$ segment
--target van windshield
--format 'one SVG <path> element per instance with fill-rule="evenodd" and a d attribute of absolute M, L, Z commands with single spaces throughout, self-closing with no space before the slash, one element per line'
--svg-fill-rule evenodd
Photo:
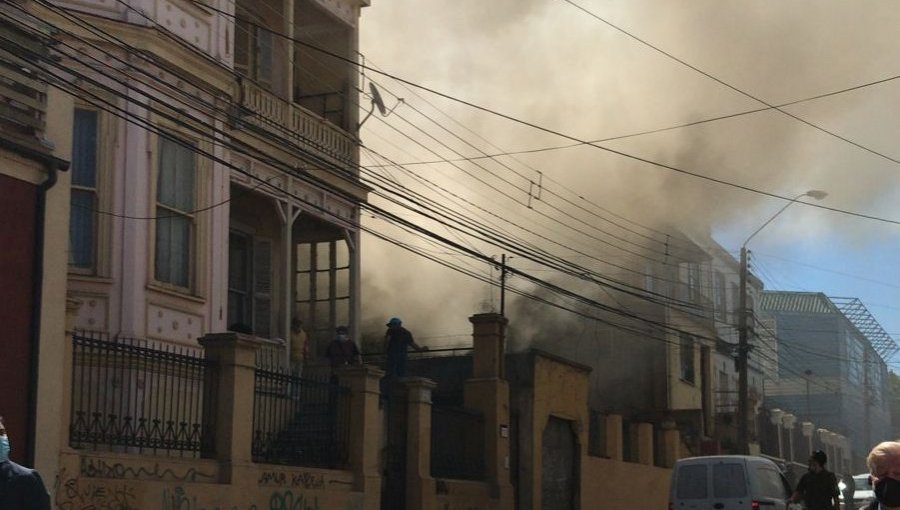
<path fill-rule="evenodd" d="M 695 464 L 693 465 L 684 465 L 678 470 L 676 490 L 676 495 L 678 499 L 707 499 L 707 466 L 704 464 Z"/>
<path fill-rule="evenodd" d="M 715 498 L 736 498 L 745 497 L 747 492 L 746 481 L 743 464 L 735 463 L 722 463 L 713 466 L 713 490 Z"/>

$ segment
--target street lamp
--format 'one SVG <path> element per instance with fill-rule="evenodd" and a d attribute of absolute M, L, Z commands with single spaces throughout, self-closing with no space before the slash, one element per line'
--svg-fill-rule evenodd
<path fill-rule="evenodd" d="M 819 201 L 827 196 L 826 191 L 816 190 L 809 190 L 793 198 L 750 235 L 741 245 L 740 256 L 740 274 L 739 307 L 738 311 L 739 317 L 738 330 L 739 334 L 738 355 L 739 395 L 738 410 L 738 453 L 749 454 L 748 438 L 748 360 L 749 347 L 748 342 L 747 311 L 747 279 L 748 275 L 747 248 L 748 242 L 789 207 L 803 197 L 809 197 Z"/>

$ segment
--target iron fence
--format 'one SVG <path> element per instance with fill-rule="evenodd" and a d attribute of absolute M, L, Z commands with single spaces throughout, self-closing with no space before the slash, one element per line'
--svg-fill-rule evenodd
<path fill-rule="evenodd" d="M 346 467 L 348 463 L 350 400 L 350 390 L 339 384 L 336 379 L 320 371 L 304 370 L 303 377 L 296 377 L 283 370 L 269 370 L 257 367 L 255 379 L 254 420 L 252 444 L 252 455 L 255 462 L 297 466 L 335 468 Z"/>
<path fill-rule="evenodd" d="M 484 418 L 480 413 L 461 408 L 432 405 L 431 461 L 432 477 L 465 480 L 485 480 Z"/>
<path fill-rule="evenodd" d="M 94 332 L 76 332 L 73 336 L 72 407 L 68 442 L 73 448 L 103 450 L 198 458 L 202 452 L 211 452 L 214 441 L 215 426 L 213 422 L 216 388 L 210 365 L 199 347 L 179 346 L 141 339 L 114 337 Z"/>

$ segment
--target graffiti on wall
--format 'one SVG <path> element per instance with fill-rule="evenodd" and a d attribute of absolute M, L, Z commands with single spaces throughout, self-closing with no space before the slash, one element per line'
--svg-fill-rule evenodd
<path fill-rule="evenodd" d="M 261 486 L 301 488 L 309 490 L 316 490 L 323 489 L 325 485 L 325 479 L 324 474 L 309 472 L 262 471 L 257 484 Z"/>
<path fill-rule="evenodd" d="M 233 505 L 229 505 L 221 506 L 215 503 L 211 505 L 199 502 L 197 496 L 188 494 L 187 490 L 181 486 L 163 489 L 160 510 L 257 510 L 257 506 L 253 503 L 247 507 L 241 507 Z"/>
<path fill-rule="evenodd" d="M 178 471 L 169 467 L 164 467 L 157 463 L 153 464 L 152 467 L 138 466 L 131 466 L 118 462 L 108 461 L 104 459 L 82 457 L 80 471 L 82 477 L 92 478 L 166 480 L 184 482 L 216 482 L 216 475 L 202 472 L 193 467 Z"/>
<path fill-rule="evenodd" d="M 56 482 L 56 500 L 55 505 L 58 510 L 136 510 L 137 496 L 137 488 L 125 481 L 115 481 L 81 480 L 67 475 L 66 470 L 62 468 Z"/>

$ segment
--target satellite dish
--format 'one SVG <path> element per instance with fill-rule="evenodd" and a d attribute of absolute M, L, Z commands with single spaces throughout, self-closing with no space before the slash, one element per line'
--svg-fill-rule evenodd
<path fill-rule="evenodd" d="M 378 89 L 373 82 L 369 82 L 369 88 L 372 98 L 372 105 L 369 112 L 367 114 L 358 125 L 357 130 L 363 125 L 374 112 L 376 106 L 382 116 L 385 117 L 391 114 L 397 106 L 404 102 L 403 98 L 398 98 L 397 104 L 389 110 L 387 110 L 382 97 Z"/>
<path fill-rule="evenodd" d="M 386 116 L 387 112 L 386 108 L 380 93 L 378 89 L 372 81 L 369 84 L 370 93 L 371 91 L 373 105 L 377 107 L 379 111 L 382 116 Z"/>

